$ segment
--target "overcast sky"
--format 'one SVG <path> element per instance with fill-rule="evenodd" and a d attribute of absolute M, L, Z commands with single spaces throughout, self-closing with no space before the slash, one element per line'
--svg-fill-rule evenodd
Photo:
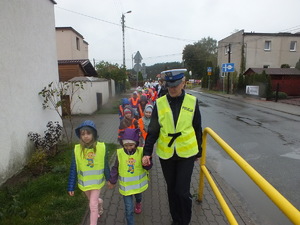
<path fill-rule="evenodd" d="M 210 37 L 218 41 L 228 36 L 238 30 L 244 29 L 245 32 L 262 32 L 266 33 L 289 32 L 300 32 L 300 0 L 185 0 L 68 0 L 55 0 L 55 23 L 56 27 L 72 27 L 81 34 L 89 44 L 89 59 L 98 62 L 102 60 L 123 65 L 123 46 L 121 21 L 122 13 L 131 12 L 125 15 L 125 38 L 126 68 L 132 68 L 132 57 L 138 50 L 143 58 L 142 62 L 148 66 L 158 63 L 178 61 L 182 62 L 182 51 L 186 45 L 195 43 L 203 38 Z"/>

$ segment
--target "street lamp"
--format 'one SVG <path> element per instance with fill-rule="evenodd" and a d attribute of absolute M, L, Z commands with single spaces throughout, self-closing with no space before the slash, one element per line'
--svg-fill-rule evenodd
<path fill-rule="evenodd" d="M 123 43 L 123 66 L 125 69 L 126 64 L 125 66 L 125 14 L 131 13 L 133 11 L 127 11 L 127 12 L 122 14 L 121 21 L 122 27 Z"/>

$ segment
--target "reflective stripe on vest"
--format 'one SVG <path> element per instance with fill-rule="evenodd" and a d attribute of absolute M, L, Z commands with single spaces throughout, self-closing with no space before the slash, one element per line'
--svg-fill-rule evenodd
<path fill-rule="evenodd" d="M 144 192 L 148 187 L 148 171 L 143 168 L 142 165 L 143 148 L 141 147 L 137 147 L 136 151 L 133 155 L 129 155 L 125 153 L 123 148 L 117 150 L 117 154 L 119 163 L 118 173 L 119 171 L 119 190 L 121 194 L 126 196 Z"/>
<path fill-rule="evenodd" d="M 83 176 L 94 175 L 101 175 L 99 174 L 104 173 L 104 169 L 100 170 L 96 170 L 88 171 L 79 171 L 78 173 Z"/>
<path fill-rule="evenodd" d="M 106 153 L 105 148 L 105 144 L 101 142 L 97 142 L 96 149 L 96 153 L 93 157 L 93 149 L 84 149 L 84 155 L 80 145 L 76 145 L 74 150 L 75 154 L 76 166 L 77 170 L 78 186 L 80 190 L 85 191 L 95 189 L 99 189 L 103 187 L 105 183 L 104 174 L 105 155 Z"/>
<path fill-rule="evenodd" d="M 148 181 L 146 180 L 139 184 L 127 186 L 126 187 L 124 186 L 120 186 L 120 188 L 123 192 L 127 192 L 133 190 L 139 189 L 143 189 L 144 187 L 148 186 Z"/>
<path fill-rule="evenodd" d="M 185 94 L 183 102 L 180 111 L 176 126 L 174 124 L 173 114 L 172 112 L 166 96 L 163 96 L 157 100 L 158 120 L 161 126 L 159 137 L 157 143 L 157 147 L 156 152 L 159 157 L 163 159 L 168 159 L 172 157 L 175 150 L 179 157 L 187 158 L 197 154 L 199 150 L 198 149 L 198 145 L 194 129 L 192 123 L 194 115 L 196 102 L 196 98 L 188 94 Z"/>
<path fill-rule="evenodd" d="M 86 181 L 78 180 L 78 183 L 82 186 L 86 187 L 87 186 L 95 185 L 99 185 L 103 182 L 104 182 L 105 179 L 103 178 L 99 180 L 92 180 Z"/>

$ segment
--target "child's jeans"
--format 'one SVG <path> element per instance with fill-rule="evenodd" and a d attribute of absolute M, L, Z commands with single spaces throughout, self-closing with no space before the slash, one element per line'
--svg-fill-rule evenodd
<path fill-rule="evenodd" d="M 131 195 L 127 196 L 123 196 L 125 207 L 125 215 L 127 223 L 127 225 L 134 225 L 134 204 L 135 206 L 133 199 L 133 195 Z M 138 193 L 140 194 L 134 194 L 136 202 L 139 203 L 142 201 L 142 193 Z"/>
<path fill-rule="evenodd" d="M 90 217 L 90 225 L 97 225 L 97 221 L 99 216 L 98 215 L 98 207 L 100 192 L 99 188 L 98 190 L 93 190 L 85 191 L 85 193 L 88 199 L 89 199 Z"/>

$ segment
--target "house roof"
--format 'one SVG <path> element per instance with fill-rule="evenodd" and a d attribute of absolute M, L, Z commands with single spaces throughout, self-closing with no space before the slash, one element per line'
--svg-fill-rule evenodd
<path fill-rule="evenodd" d="M 300 33 L 299 32 L 295 33 L 286 32 L 272 33 L 263 33 L 249 32 L 245 32 L 242 34 L 249 36 L 282 36 L 295 37 L 299 37 L 300 35 Z"/>
<path fill-rule="evenodd" d="M 299 75 L 300 77 L 300 70 L 299 70 L 296 68 L 248 68 L 244 73 L 244 75 L 248 75 L 254 73 L 258 74 L 262 74 L 264 70 L 267 73 L 265 74 L 274 75 Z"/>
<path fill-rule="evenodd" d="M 70 65 L 74 64 L 75 65 L 80 65 L 82 68 L 86 76 L 92 76 L 97 77 L 98 75 L 97 71 L 95 69 L 89 60 L 90 59 L 80 59 L 76 60 L 58 60 L 58 65 Z"/>
<path fill-rule="evenodd" d="M 55 27 L 56 30 L 70 30 L 77 34 L 79 36 L 83 39 L 85 38 L 77 31 L 73 28 L 71 27 Z"/>

